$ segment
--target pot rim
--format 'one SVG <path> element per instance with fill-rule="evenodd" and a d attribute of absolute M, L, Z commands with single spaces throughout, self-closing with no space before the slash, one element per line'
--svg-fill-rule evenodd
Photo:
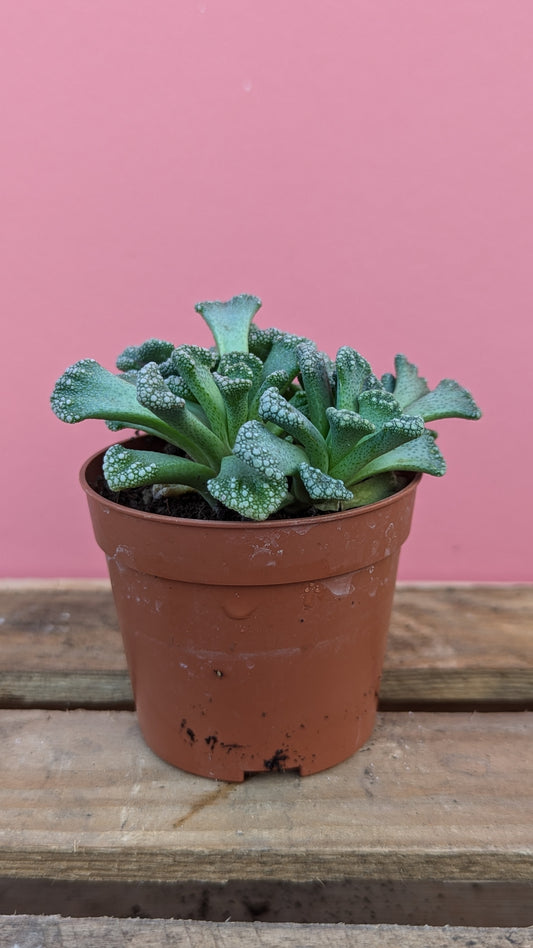
<path fill-rule="evenodd" d="M 299 527 L 328 523 L 340 519 L 355 518 L 366 514 L 371 510 L 378 510 L 395 502 L 401 496 L 415 491 L 423 475 L 415 472 L 401 472 L 412 475 L 411 480 L 401 489 L 388 497 L 374 503 L 346 510 L 306 517 L 277 519 L 258 521 L 251 520 L 233 521 L 202 520 L 193 518 L 182 518 L 146 512 L 123 505 L 104 497 L 92 487 L 87 475 L 88 468 L 104 456 L 111 444 L 90 456 L 83 464 L 79 473 L 79 480 L 82 488 L 86 494 L 100 504 L 117 508 L 129 516 L 142 521 L 182 524 L 192 528 L 207 528 L 230 530 L 257 530 L 257 528 L 278 530 L 282 528 Z M 113 444 L 130 442 L 131 438 L 123 442 L 113 442 Z"/>

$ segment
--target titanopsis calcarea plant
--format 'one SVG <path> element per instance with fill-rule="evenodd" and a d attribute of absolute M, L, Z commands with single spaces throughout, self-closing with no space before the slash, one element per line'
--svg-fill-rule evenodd
<path fill-rule="evenodd" d="M 241 295 L 224 302 L 200 302 L 195 308 L 211 329 L 215 344 L 212 349 L 151 339 L 138 346 L 128 346 L 117 359 L 118 374 L 110 372 L 92 359 L 84 359 L 69 367 L 56 383 L 51 399 L 53 412 L 69 424 L 92 418 L 104 419 L 113 432 L 129 427 L 161 438 L 161 451 L 139 450 L 117 444 L 106 450 L 103 473 L 111 491 L 150 486 L 156 496 L 197 490 L 214 509 L 224 506 L 251 520 L 263 520 L 283 509 L 293 517 L 305 513 L 347 509 L 380 500 L 403 487 L 410 471 L 442 476 L 446 467 L 434 433 L 425 423 L 448 417 L 478 419 L 481 413 L 469 392 L 455 381 L 445 378 L 432 391 L 415 366 L 402 355 L 395 356 L 395 372 L 377 378 L 366 359 L 348 345 L 340 348 L 334 361 L 308 339 L 272 328 L 260 329 L 251 322 L 262 304 L 256 296 Z M 181 450 L 165 454 L 165 443 Z"/>

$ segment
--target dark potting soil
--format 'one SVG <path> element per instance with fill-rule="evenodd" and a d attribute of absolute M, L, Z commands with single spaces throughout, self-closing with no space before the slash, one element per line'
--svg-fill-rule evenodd
<path fill-rule="evenodd" d="M 242 516 L 219 503 L 213 508 L 197 492 L 189 492 L 179 496 L 154 499 L 150 488 L 142 488 L 128 489 L 118 492 L 111 491 L 103 477 L 94 485 L 97 492 L 107 499 L 126 507 L 148 513 L 187 519 L 246 522 L 248 518 Z M 303 517 L 320 516 L 322 512 L 311 507 L 303 511 L 299 509 L 297 513 L 286 510 L 281 510 L 267 519 L 271 520 L 284 520 Z"/>

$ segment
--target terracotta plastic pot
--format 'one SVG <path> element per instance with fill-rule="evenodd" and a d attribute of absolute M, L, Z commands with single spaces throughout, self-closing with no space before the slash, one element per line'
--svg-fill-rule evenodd
<path fill-rule="evenodd" d="M 400 549 L 408 535 L 419 475 L 394 496 L 368 507 L 314 518 L 262 522 L 207 522 L 145 514 L 105 500 L 95 489 L 102 472 L 103 451 L 89 460 L 81 471 L 81 483 L 87 495 L 96 539 L 106 555 L 141 729 L 148 745 L 163 759 L 193 774 L 230 781 L 242 781 L 248 773 L 294 769 L 305 775 L 329 768 L 352 755 L 369 737 L 373 728 Z"/>

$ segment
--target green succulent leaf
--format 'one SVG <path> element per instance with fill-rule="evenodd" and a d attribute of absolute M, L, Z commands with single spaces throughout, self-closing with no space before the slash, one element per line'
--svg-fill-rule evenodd
<path fill-rule="evenodd" d="M 231 378 L 215 372 L 213 377 L 218 388 L 222 395 L 225 407 L 227 431 L 229 444 L 232 445 L 239 429 L 246 421 L 248 417 L 248 398 L 252 385 L 252 380 L 248 378 Z"/>
<path fill-rule="evenodd" d="M 398 354 L 395 358 L 395 366 L 396 376 L 393 391 L 395 397 L 403 410 L 414 401 L 428 393 L 429 389 L 426 379 L 420 375 L 417 366 L 407 360 L 404 355 Z"/>
<path fill-rule="evenodd" d="M 247 294 L 242 294 L 225 301 L 207 301 L 196 304 L 195 309 L 203 318 L 210 328 L 214 338 L 220 355 L 233 351 L 248 352 L 248 338 L 251 321 L 261 306 L 261 300 L 255 296 Z"/>
<path fill-rule="evenodd" d="M 186 485 L 206 496 L 208 480 L 214 472 L 208 467 L 178 456 L 149 451 L 130 449 L 119 443 L 109 448 L 104 455 L 103 472 L 110 489 L 114 491 L 151 485 L 155 483 Z"/>
<path fill-rule="evenodd" d="M 272 347 L 274 340 L 280 335 L 280 331 L 273 327 L 269 327 L 265 329 L 258 327 L 253 322 L 250 326 L 248 338 L 249 351 L 258 357 L 264 363 Z"/>
<path fill-rule="evenodd" d="M 279 371 L 270 373 L 263 381 L 260 386 L 250 399 L 249 410 L 249 418 L 254 419 L 259 418 L 259 406 L 263 393 L 272 387 L 278 390 L 282 395 L 287 390 L 290 381 L 287 375 L 284 371 L 280 370 Z"/>
<path fill-rule="evenodd" d="M 358 442 L 354 449 L 338 462 L 331 470 L 332 476 L 340 477 L 348 484 L 354 483 L 358 472 L 379 456 L 388 454 L 401 445 L 419 438 L 424 431 L 424 424 L 422 418 L 418 416 L 403 415 L 387 422 L 377 431 Z"/>
<path fill-rule="evenodd" d="M 184 399 L 189 410 L 208 427 L 208 421 L 204 411 L 195 399 L 194 395 L 183 378 L 178 375 L 171 375 L 164 379 L 170 391 L 179 398 Z"/>
<path fill-rule="evenodd" d="M 231 352 L 222 356 L 218 364 L 217 369 L 220 375 L 227 376 L 231 378 L 249 378 L 252 382 L 252 391 L 260 385 L 262 377 L 263 367 L 262 361 L 256 356 L 251 353 Z"/>
<path fill-rule="evenodd" d="M 302 388 L 297 388 L 291 396 L 282 392 L 292 406 L 296 408 L 309 418 L 309 409 L 306 392 Z"/>
<path fill-rule="evenodd" d="M 327 419 L 329 424 L 329 433 L 327 441 L 330 453 L 330 467 L 332 468 L 344 457 L 365 437 L 375 431 L 375 425 L 354 411 L 329 407 L 326 412 Z"/>
<path fill-rule="evenodd" d="M 275 388 L 271 387 L 266 390 L 261 397 L 259 407 L 259 415 L 265 421 L 272 422 L 292 437 L 303 446 L 309 461 L 312 465 L 327 472 L 329 464 L 329 459 L 326 441 L 318 430 L 306 416 L 286 400 Z"/>
<path fill-rule="evenodd" d="M 176 371 L 174 361 L 172 356 L 162 362 L 157 364 L 162 377 L 166 379 L 174 375 Z"/>
<path fill-rule="evenodd" d="M 215 369 L 217 367 L 219 360 L 216 352 L 212 349 L 197 345 L 185 344 L 176 348 L 172 354 L 171 360 L 175 371 L 179 373 L 180 357 L 185 354 L 189 363 L 192 358 L 195 366 L 202 366 L 209 370 Z"/>
<path fill-rule="evenodd" d="M 209 351 L 198 347 L 184 345 L 175 350 L 173 357 L 176 367 L 205 413 L 213 433 L 223 442 L 229 445 L 224 399 L 213 377 L 211 370 L 212 366 Z"/>
<path fill-rule="evenodd" d="M 108 429 L 109 430 L 114 433 L 127 429 L 128 426 L 111 420 L 105 420 L 105 424 Z"/>
<path fill-rule="evenodd" d="M 425 473 L 440 477 L 445 473 L 446 467 L 444 459 L 432 435 L 425 430 L 421 436 L 394 449 L 376 458 L 359 470 L 354 480 L 350 482 L 350 486 L 375 475 L 390 471 L 408 471 Z"/>
<path fill-rule="evenodd" d="M 276 331 L 272 345 L 268 354 L 264 362 L 263 375 L 264 380 L 272 373 L 284 372 L 287 376 L 290 382 L 294 379 L 299 369 L 298 346 L 302 343 L 309 342 L 306 337 L 289 334 Z"/>
<path fill-rule="evenodd" d="M 379 378 L 375 374 L 371 372 L 365 380 L 364 385 L 364 391 L 370 390 L 385 391 L 383 384 Z"/>
<path fill-rule="evenodd" d="M 172 428 L 149 410 L 139 404 L 134 386 L 106 369 L 93 359 L 83 359 L 68 368 L 56 383 L 51 398 L 52 409 L 58 418 L 66 423 L 73 424 L 88 419 L 101 419 L 161 436 L 171 443 L 176 445 L 176 435 Z"/>
<path fill-rule="evenodd" d="M 133 370 L 128 370 L 120 373 L 120 378 L 125 381 L 135 386 L 138 374 L 138 370 L 131 369 Z"/>
<path fill-rule="evenodd" d="M 239 458 L 233 455 L 223 458 L 219 474 L 208 482 L 208 488 L 213 496 L 227 507 L 238 512 L 243 517 L 260 521 L 265 520 L 292 499 L 288 492 L 286 478 L 279 472 L 268 478 Z"/>
<path fill-rule="evenodd" d="M 259 471 L 266 476 L 291 475 L 295 474 L 300 464 L 306 460 L 305 452 L 301 447 L 279 437 L 272 433 L 258 421 L 252 420 L 245 423 L 238 432 L 234 447 L 234 454 L 251 467 Z"/>
<path fill-rule="evenodd" d="M 180 398 L 190 401 L 196 401 L 195 396 L 186 382 L 180 375 L 174 374 L 165 378 L 165 383 L 173 394 Z"/>
<path fill-rule="evenodd" d="M 433 390 L 411 402 L 406 406 L 409 413 L 421 415 L 426 422 L 451 417 L 475 420 L 481 418 L 481 412 L 469 391 L 452 379 L 443 379 Z"/>
<path fill-rule="evenodd" d="M 149 362 L 163 363 L 170 357 L 174 349 L 173 343 L 153 338 L 146 341 L 139 346 L 129 346 L 117 357 L 116 366 L 121 371 L 137 370 Z"/>
<path fill-rule="evenodd" d="M 301 377 L 307 400 L 307 416 L 321 434 L 326 438 L 329 428 L 326 412 L 332 405 L 333 399 L 327 362 L 324 354 L 320 353 L 311 341 L 297 345 L 297 352 Z"/>
<path fill-rule="evenodd" d="M 408 471 L 443 475 L 446 466 L 435 441 L 436 435 L 424 423 L 447 417 L 477 419 L 482 415 L 471 394 L 454 380 L 443 379 L 432 392 L 414 364 L 401 354 L 395 357 L 394 371 L 377 378 L 366 359 L 350 346 L 340 347 L 334 362 L 306 337 L 254 326 L 253 319 L 261 304 L 259 298 L 244 293 L 229 300 L 200 302 L 195 308 L 213 332 L 215 346 L 175 345 L 156 338 L 125 349 L 116 360 L 120 376 L 107 371 L 93 359 L 83 359 L 68 368 L 55 385 L 50 402 L 58 418 L 70 424 L 89 418 L 102 418 L 113 432 L 133 427 L 181 448 L 187 457 L 136 451 L 120 446 L 105 456 L 111 482 L 119 489 L 126 484 L 150 486 L 161 496 L 198 489 L 213 506 L 217 500 L 246 517 L 262 520 L 286 505 L 292 516 L 311 504 L 324 511 L 370 504 L 402 488 Z"/>
<path fill-rule="evenodd" d="M 359 396 L 367 379 L 371 373 L 371 367 L 366 359 L 350 346 L 343 346 L 338 350 L 335 363 L 337 380 L 336 403 L 336 408 L 340 410 L 357 410 Z"/>
<path fill-rule="evenodd" d="M 173 424 L 174 416 L 178 416 L 184 405 L 184 399 L 173 393 L 162 376 L 156 363 L 151 362 L 142 367 L 137 374 L 136 389 L 137 400 L 143 406 L 156 414 L 169 424 Z"/>
<path fill-rule="evenodd" d="M 137 397 L 140 404 L 148 408 L 164 422 L 174 429 L 174 441 L 195 460 L 212 465 L 217 465 L 222 456 L 228 453 L 227 445 L 188 408 L 186 401 L 173 393 L 167 383 L 161 376 L 156 363 L 149 363 L 138 372 L 137 387 Z"/>
<path fill-rule="evenodd" d="M 390 496 L 406 485 L 407 481 L 402 480 L 400 475 L 393 471 L 377 474 L 352 486 L 353 500 L 343 505 L 343 509 L 350 509 L 375 503 Z"/>
<path fill-rule="evenodd" d="M 401 408 L 397 400 L 394 395 L 384 390 L 381 388 L 371 388 L 362 392 L 359 398 L 359 411 L 360 415 L 379 429 L 387 422 L 401 415 Z"/>
<path fill-rule="evenodd" d="M 386 373 L 381 376 L 381 384 L 387 392 L 394 393 L 396 382 L 395 376 L 391 373 Z"/>
<path fill-rule="evenodd" d="M 346 487 L 342 480 L 334 478 L 326 474 L 322 471 L 304 462 L 299 467 L 298 471 L 304 485 L 311 499 L 316 505 L 327 504 L 329 509 L 338 509 L 340 503 L 346 501 L 352 500 L 353 496 L 352 492 Z M 330 507 L 331 503 L 334 507 Z"/>

